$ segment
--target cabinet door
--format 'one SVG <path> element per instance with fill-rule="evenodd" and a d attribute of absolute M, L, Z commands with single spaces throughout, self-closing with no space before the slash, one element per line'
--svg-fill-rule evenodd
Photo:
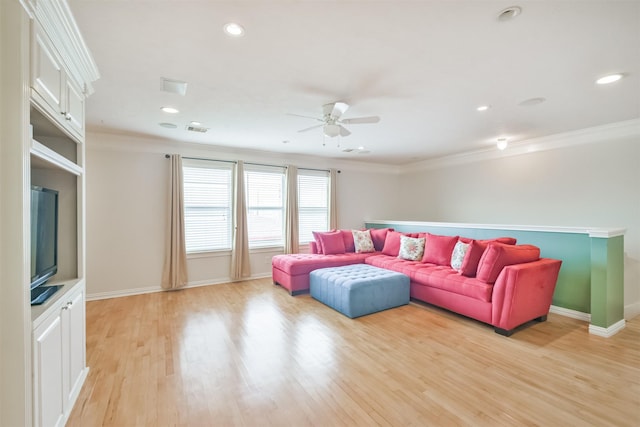
<path fill-rule="evenodd" d="M 34 98 L 39 106 L 50 113 L 56 120 L 60 120 L 61 116 L 65 114 L 63 97 L 65 88 L 63 83 L 65 79 L 63 70 L 53 48 L 47 38 L 37 29 L 33 31 L 31 72 L 32 74 L 32 88 L 35 93 Z"/>
<path fill-rule="evenodd" d="M 83 376 L 85 369 L 85 310 L 84 293 L 80 292 L 72 296 L 62 314 L 64 333 L 65 331 L 63 359 L 66 364 L 64 385 L 65 383 L 65 411 L 70 412 L 83 383 Z"/>
<path fill-rule="evenodd" d="M 66 97 L 65 119 L 71 131 L 75 131 L 79 136 L 84 137 L 84 125 L 85 119 L 84 115 L 85 111 L 84 99 L 84 95 L 80 89 L 67 78 L 66 81 L 66 88 L 65 99 Z"/>
<path fill-rule="evenodd" d="M 62 426 L 64 422 L 63 384 L 62 351 L 62 327 L 61 316 L 57 313 L 46 321 L 34 331 L 34 380 L 35 414 L 34 425 L 39 426 Z"/>

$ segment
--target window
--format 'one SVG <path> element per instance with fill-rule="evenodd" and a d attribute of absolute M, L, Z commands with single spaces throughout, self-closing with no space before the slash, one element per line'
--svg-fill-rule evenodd
<path fill-rule="evenodd" d="M 220 162 L 183 159 L 184 208 L 185 224 L 185 240 L 187 253 L 221 250 L 230 250 L 232 234 L 232 172 L 233 164 Z"/>
<path fill-rule="evenodd" d="M 284 246 L 284 226 L 285 176 L 283 168 L 279 167 L 257 166 L 245 165 L 245 190 L 249 247 L 254 248 L 259 247 Z"/>
<path fill-rule="evenodd" d="M 312 231 L 324 231 L 328 230 L 329 224 L 329 173 L 326 171 L 319 171 L 298 169 L 298 204 L 299 214 L 298 218 L 299 226 L 299 243 L 303 244 L 314 240 Z"/>

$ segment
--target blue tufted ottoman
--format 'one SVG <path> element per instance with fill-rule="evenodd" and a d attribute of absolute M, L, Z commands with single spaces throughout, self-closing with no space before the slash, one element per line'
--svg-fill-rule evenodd
<path fill-rule="evenodd" d="M 356 264 L 339 267 L 333 267 L 314 270 L 310 274 L 310 295 L 317 300 L 347 316 L 353 318 L 408 304 L 410 299 L 410 292 L 409 277 L 403 274 L 365 264 Z"/>

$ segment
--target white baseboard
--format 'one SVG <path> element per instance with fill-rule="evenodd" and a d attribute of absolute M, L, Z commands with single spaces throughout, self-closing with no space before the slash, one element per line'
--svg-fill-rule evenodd
<path fill-rule="evenodd" d="M 589 327 L 589 333 L 595 335 L 608 338 L 614 335 L 625 327 L 625 320 L 623 319 L 608 327 L 605 328 L 590 324 Z M 591 316 L 590 314 L 552 305 L 549 311 L 556 314 L 580 320 L 587 322 L 591 322 Z M 627 317 L 627 310 L 628 306 L 625 309 L 625 317 Z M 640 310 L 640 307 L 636 308 Z"/>
<path fill-rule="evenodd" d="M 114 298 L 160 292 L 165 290 L 160 286 L 151 286 L 153 287 L 137 288 L 133 288 L 124 290 L 93 293 L 87 293 L 86 301 L 90 301 Z M 215 285 L 232 282 L 231 278 L 224 278 L 213 281 L 211 280 L 193 281 L 189 282 L 186 286 L 179 289 L 184 289 Z M 248 277 L 250 278 L 243 279 L 237 282 L 271 277 L 271 273 L 266 274 L 261 274 Z"/>
<path fill-rule="evenodd" d="M 624 308 L 624 317 L 626 320 L 630 320 L 635 317 L 639 315 L 640 315 L 640 301 L 638 301 L 638 302 L 627 305 Z"/>
<path fill-rule="evenodd" d="M 595 335 L 603 337 L 608 338 L 614 335 L 620 331 L 625 328 L 626 321 L 623 319 L 606 328 L 601 327 L 593 325 L 589 325 L 589 333 Z"/>
<path fill-rule="evenodd" d="M 549 312 L 552 313 L 580 320 L 587 322 L 590 322 L 592 316 L 588 313 L 581 312 L 574 310 L 565 308 L 551 305 Z"/>

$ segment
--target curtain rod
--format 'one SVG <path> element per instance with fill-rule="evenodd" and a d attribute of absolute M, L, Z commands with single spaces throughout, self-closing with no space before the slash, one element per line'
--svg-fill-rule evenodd
<path fill-rule="evenodd" d="M 221 162 L 232 163 L 236 164 L 238 161 L 220 160 L 206 158 L 190 157 L 183 157 L 183 159 L 208 161 Z M 267 164 L 256 163 L 250 162 L 245 162 L 245 164 L 250 165 L 262 166 L 271 167 L 281 167 L 286 169 L 288 166 L 282 166 Z M 298 170 L 307 170 L 316 171 L 329 172 L 329 170 L 327 169 L 302 168 L 298 168 Z M 165 158 L 169 158 L 172 157 L 168 154 L 165 154 Z M 341 173 L 341 171 L 337 169 L 336 173 Z"/>

